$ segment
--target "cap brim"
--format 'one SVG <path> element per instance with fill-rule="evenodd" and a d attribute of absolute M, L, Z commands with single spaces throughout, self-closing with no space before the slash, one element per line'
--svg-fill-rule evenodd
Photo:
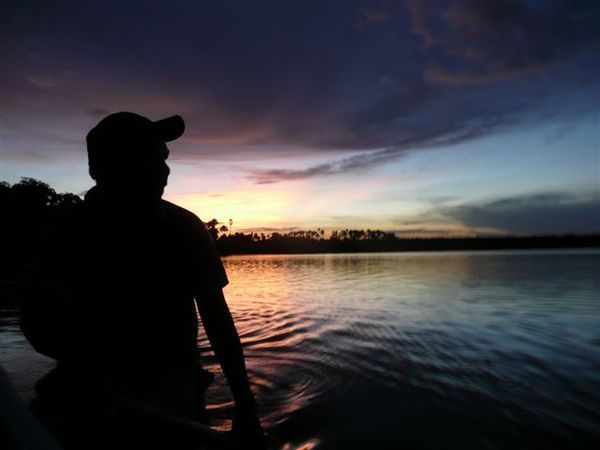
<path fill-rule="evenodd" d="M 185 125 L 184 121 L 181 116 L 175 115 L 153 122 L 153 124 L 158 133 L 164 142 L 172 141 L 180 137 L 184 133 L 185 129 Z"/>

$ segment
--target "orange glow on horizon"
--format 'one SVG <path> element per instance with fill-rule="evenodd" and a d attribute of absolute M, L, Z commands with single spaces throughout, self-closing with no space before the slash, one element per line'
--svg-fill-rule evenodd
<path fill-rule="evenodd" d="M 289 223 L 289 217 L 298 206 L 302 204 L 302 199 L 306 194 L 300 191 L 272 190 L 260 189 L 255 190 L 231 190 L 217 193 L 199 194 L 180 194 L 170 195 L 167 199 L 192 211 L 205 221 L 215 218 L 221 222 L 226 223 L 229 219 L 233 219 L 233 231 L 248 228 L 260 228 L 264 227 L 273 228 L 287 227 Z"/>
<path fill-rule="evenodd" d="M 380 230 L 393 233 L 400 238 L 474 237 L 478 235 L 503 235 L 505 230 L 494 228 L 472 228 L 459 223 L 452 222 L 421 224 L 416 230 L 414 226 L 398 224 L 392 217 L 345 217 L 343 222 L 332 221 L 327 217 L 328 205 L 340 204 L 331 193 L 321 195 L 322 198 L 316 201 L 314 191 L 298 189 L 282 189 L 272 190 L 265 186 L 254 189 L 241 189 L 207 193 L 173 193 L 165 198 L 193 212 L 206 222 L 214 218 L 229 227 L 229 218 L 233 221 L 232 232 L 271 234 L 274 230 L 284 233 L 294 229 L 309 230 L 324 229 L 328 238 L 330 231 L 347 229 Z M 347 195 L 346 201 L 348 205 L 357 200 L 363 200 L 364 194 Z M 410 211 L 405 211 L 406 216 L 410 215 Z"/>

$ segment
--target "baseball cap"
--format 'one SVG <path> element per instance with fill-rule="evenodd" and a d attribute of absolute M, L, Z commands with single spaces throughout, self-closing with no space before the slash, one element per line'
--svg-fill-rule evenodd
<path fill-rule="evenodd" d="M 172 116 L 156 121 L 152 121 L 146 117 L 130 112 L 118 112 L 109 115 L 102 119 L 88 134 L 86 138 L 88 150 L 90 146 L 95 147 L 100 145 L 111 146 L 121 146 L 125 143 L 130 143 L 156 141 L 168 142 L 176 139 L 182 135 L 185 129 L 185 125 L 183 119 L 177 115 Z"/>
<path fill-rule="evenodd" d="M 90 171 L 94 171 L 107 163 L 116 159 L 135 159 L 144 157 L 144 150 L 147 150 L 149 145 L 173 141 L 181 136 L 185 129 L 185 124 L 181 116 L 175 115 L 157 121 L 153 121 L 141 115 L 131 112 L 118 112 L 109 115 L 104 118 L 87 134 L 86 138 Z"/>

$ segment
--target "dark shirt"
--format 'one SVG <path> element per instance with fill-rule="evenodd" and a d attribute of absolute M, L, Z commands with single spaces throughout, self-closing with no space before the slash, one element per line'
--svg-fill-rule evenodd
<path fill-rule="evenodd" d="M 189 211 L 163 200 L 157 208 L 141 213 L 111 204 L 93 188 L 82 203 L 71 210 L 46 234 L 40 246 L 31 284 L 32 289 L 24 305 L 22 317 L 22 329 L 37 350 L 57 360 L 64 365 L 140 363 L 144 365 L 153 361 L 162 366 L 195 359 L 198 324 L 194 298 L 202 302 L 202 291 L 225 287 L 228 281 L 222 263 L 211 238 L 201 220 Z"/>

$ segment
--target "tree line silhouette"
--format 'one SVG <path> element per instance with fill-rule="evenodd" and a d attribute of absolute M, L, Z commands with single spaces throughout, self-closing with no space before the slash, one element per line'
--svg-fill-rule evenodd
<path fill-rule="evenodd" d="M 600 247 L 600 235 L 575 236 L 497 237 L 400 238 L 392 233 L 380 230 L 345 229 L 326 232 L 320 228 L 313 230 L 296 230 L 285 233 L 232 232 L 232 219 L 228 220 L 229 227 L 215 218 L 205 223 L 222 255 L 245 254 L 326 253 L 451 250 L 512 249 L 583 247 Z M 13 185 L 0 181 L 0 228 L 3 238 L 3 256 L 0 263 L 3 278 L 23 274 L 23 267 L 29 263 L 36 239 L 55 217 L 82 201 L 80 196 L 70 193 L 58 193 L 46 183 L 32 178 L 23 178 Z"/>
<path fill-rule="evenodd" d="M 228 227 L 217 220 L 213 219 L 205 224 L 222 255 L 243 254 L 277 254 L 377 252 L 419 251 L 478 250 L 520 249 L 600 247 L 600 235 L 533 236 L 529 237 L 504 236 L 500 237 L 439 237 L 417 238 L 399 238 L 393 233 L 377 230 L 345 229 L 331 231 L 327 237 L 323 229 L 290 231 L 286 233 L 273 232 L 269 234 L 261 233 L 230 233 Z"/>

